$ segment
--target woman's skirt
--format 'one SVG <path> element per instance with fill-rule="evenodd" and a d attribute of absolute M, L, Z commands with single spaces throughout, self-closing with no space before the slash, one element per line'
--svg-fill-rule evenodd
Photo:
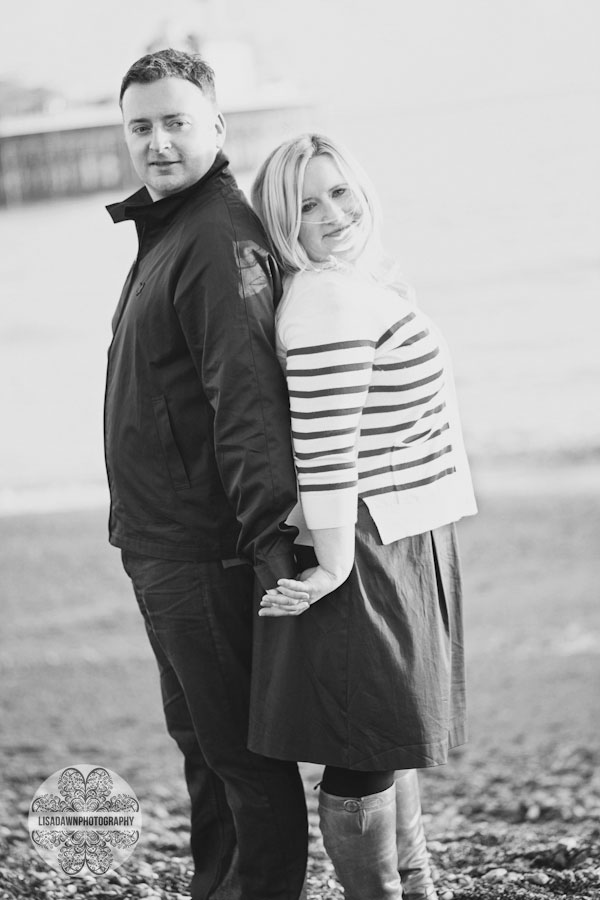
<path fill-rule="evenodd" d="M 456 536 L 453 524 L 383 546 L 367 507 L 361 501 L 356 529 L 355 563 L 347 582 L 296 617 L 255 617 L 249 749 L 264 756 L 370 771 L 428 767 L 446 763 L 448 749 L 466 742 L 466 716 L 461 584 Z M 299 560 L 302 568 L 316 564 L 312 548 L 303 548 L 311 555 Z"/>

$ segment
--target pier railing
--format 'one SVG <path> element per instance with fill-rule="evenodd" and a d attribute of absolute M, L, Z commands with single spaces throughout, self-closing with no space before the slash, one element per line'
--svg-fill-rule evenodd
<path fill-rule="evenodd" d="M 93 107 L 56 116 L 30 116 L 11 119 L 0 119 L 0 206 L 13 206 L 29 202 L 116 189 L 135 189 L 139 182 L 130 162 L 123 136 L 123 127 L 116 111 Z M 226 151 L 235 172 L 245 172 L 254 169 L 278 142 L 305 129 L 309 107 L 304 102 L 259 105 L 226 111 L 227 130 Z"/>

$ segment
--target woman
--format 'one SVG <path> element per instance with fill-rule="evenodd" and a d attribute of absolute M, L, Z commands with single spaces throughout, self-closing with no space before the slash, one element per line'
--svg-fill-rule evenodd
<path fill-rule="evenodd" d="M 277 344 L 288 383 L 300 503 L 288 521 L 299 527 L 298 560 L 303 570 L 296 580 L 282 580 L 262 598 L 255 642 L 250 748 L 263 755 L 325 764 L 318 808 L 324 841 L 348 900 L 423 900 L 435 897 L 423 832 L 416 769 L 446 763 L 448 749 L 466 741 L 460 578 L 454 522 L 476 511 L 446 351 L 439 333 L 413 302 L 411 291 L 383 256 L 378 242 L 376 201 L 366 176 L 345 150 L 322 135 L 305 135 L 280 145 L 262 165 L 251 195 L 285 273 L 284 294 L 276 316 Z"/>

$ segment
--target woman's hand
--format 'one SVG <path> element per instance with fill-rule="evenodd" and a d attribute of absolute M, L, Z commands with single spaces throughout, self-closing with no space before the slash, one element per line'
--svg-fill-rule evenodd
<path fill-rule="evenodd" d="M 327 571 L 321 565 L 304 571 L 295 579 L 280 579 L 276 588 L 267 590 L 261 601 L 261 608 L 258 615 L 275 617 L 300 615 L 321 598 L 336 589 L 345 580 L 338 575 Z"/>

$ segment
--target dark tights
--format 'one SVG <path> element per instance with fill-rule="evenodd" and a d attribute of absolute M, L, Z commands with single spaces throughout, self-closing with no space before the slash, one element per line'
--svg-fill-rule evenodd
<path fill-rule="evenodd" d="M 330 766 L 325 766 L 321 786 L 326 793 L 336 796 L 358 798 L 381 792 L 389 788 L 394 782 L 395 770 L 387 771 L 356 771 Z"/>

